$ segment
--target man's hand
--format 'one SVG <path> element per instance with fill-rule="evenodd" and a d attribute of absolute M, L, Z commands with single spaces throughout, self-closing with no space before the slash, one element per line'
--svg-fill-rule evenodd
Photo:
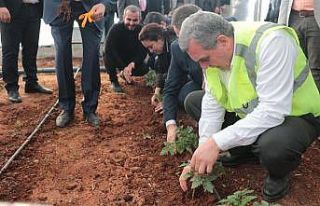
<path fill-rule="evenodd" d="M 133 62 L 132 62 L 128 64 L 127 67 L 124 68 L 123 73 L 124 76 L 128 84 L 129 82 L 129 85 L 132 81 L 132 72 L 135 67 L 135 63 Z"/>
<path fill-rule="evenodd" d="M 158 113 L 162 114 L 163 112 L 163 103 L 162 102 L 158 102 L 158 103 L 155 108 L 154 110 L 157 114 Z"/>
<path fill-rule="evenodd" d="M 185 193 L 188 189 L 187 182 L 187 178 L 185 177 L 188 172 L 192 171 L 191 167 L 192 166 L 188 165 L 184 167 L 179 179 L 180 185 L 180 186 Z"/>
<path fill-rule="evenodd" d="M 9 10 L 5 7 L 0 7 L 0 22 L 6 23 L 10 23 L 11 21 L 11 16 Z"/>
<path fill-rule="evenodd" d="M 103 19 L 104 17 L 105 12 L 106 8 L 104 4 L 100 3 L 95 5 L 91 8 L 90 12 L 91 11 L 93 14 L 93 18 L 95 21 L 99 21 Z"/>
<path fill-rule="evenodd" d="M 207 141 L 199 146 L 194 153 L 191 160 L 190 165 L 192 169 L 196 174 L 200 174 L 200 175 L 205 173 L 210 174 L 212 171 L 214 165 L 218 157 L 220 149 L 216 143 L 213 138 L 209 138 Z"/>
<path fill-rule="evenodd" d="M 171 124 L 167 126 L 167 143 L 168 141 L 170 143 L 175 142 L 177 133 L 177 128 L 176 124 Z"/>
<path fill-rule="evenodd" d="M 157 96 L 159 94 L 153 94 L 151 98 L 151 105 L 155 107 L 156 107 L 159 102 Z"/>

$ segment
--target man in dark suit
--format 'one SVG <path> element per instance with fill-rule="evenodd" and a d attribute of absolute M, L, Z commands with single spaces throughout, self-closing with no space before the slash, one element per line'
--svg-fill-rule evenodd
<path fill-rule="evenodd" d="M 38 84 L 36 60 L 38 45 L 40 26 L 40 21 L 42 14 L 42 0 L 0 0 L 0 13 L 1 31 L 2 53 L 2 62 L 3 78 L 6 84 L 5 87 L 8 93 L 8 97 L 11 102 L 18 103 L 22 101 L 18 91 L 19 86 L 18 81 L 19 77 L 18 72 L 18 63 L 19 45 L 22 44 L 22 62 L 25 73 L 25 78 L 26 82 L 25 89 L 25 93 L 44 93 L 51 94 L 52 91 Z"/>
<path fill-rule="evenodd" d="M 176 137 L 176 129 L 177 131 L 176 121 L 177 113 L 179 106 L 183 107 L 186 98 L 191 92 L 196 91 L 201 91 L 202 87 L 203 76 L 202 71 L 199 64 L 195 62 L 189 57 L 187 53 L 182 51 L 179 46 L 177 40 L 171 44 L 171 54 L 172 54 L 170 66 L 168 72 L 167 79 L 165 83 L 164 90 L 164 101 L 163 99 L 164 119 L 167 130 L 167 141 L 171 142 L 175 141 Z M 179 7 L 174 11 L 172 21 L 172 25 L 178 37 L 180 30 L 183 20 L 192 14 L 200 10 L 199 6 L 188 4 Z M 198 97 L 202 99 L 202 96 Z"/>
<path fill-rule="evenodd" d="M 81 23 L 79 19 L 78 19 L 81 14 L 91 11 L 93 15 L 94 22 L 86 24 L 85 28 L 80 27 L 83 46 L 83 57 L 81 83 L 84 98 L 82 102 L 82 108 L 86 121 L 94 126 L 99 126 L 99 119 L 96 113 L 101 84 L 100 79 L 99 53 L 102 34 L 104 13 L 109 6 L 110 0 L 88 0 L 84 1 L 54 0 L 44 0 L 44 21 L 51 25 L 51 30 L 55 45 L 56 51 L 56 69 L 59 91 L 59 107 L 63 110 L 57 118 L 55 123 L 59 127 L 65 127 L 74 118 L 75 100 L 75 86 L 73 74 L 72 57 L 72 49 L 71 45 L 73 26 L 74 21 Z"/>

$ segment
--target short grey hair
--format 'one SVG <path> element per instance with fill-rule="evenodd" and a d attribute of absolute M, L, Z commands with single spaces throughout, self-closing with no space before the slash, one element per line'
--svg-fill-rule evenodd
<path fill-rule="evenodd" d="M 191 4 L 186 4 L 179 7 L 173 11 L 172 19 L 172 23 L 171 24 L 176 27 L 176 28 L 180 30 L 183 22 L 186 18 L 195 13 L 201 10 L 201 8 L 195 5 Z"/>
<path fill-rule="evenodd" d="M 231 23 L 230 23 L 221 16 L 211 12 L 200 11 L 190 16 L 183 22 L 179 37 L 179 45 L 183 51 L 187 51 L 189 47 L 189 42 L 192 38 L 201 45 L 205 49 L 210 49 L 215 48 L 216 44 L 216 38 L 220 35 L 224 35 L 229 37 L 233 37 L 234 29 Z"/>

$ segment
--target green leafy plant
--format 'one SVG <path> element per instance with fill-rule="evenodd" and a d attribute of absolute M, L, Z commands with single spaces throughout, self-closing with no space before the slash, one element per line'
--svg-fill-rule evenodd
<path fill-rule="evenodd" d="M 147 86 L 149 87 L 153 87 L 155 85 L 156 79 L 156 74 L 154 70 L 150 70 L 147 74 L 144 75 L 144 79 Z"/>
<path fill-rule="evenodd" d="M 214 185 L 213 182 L 217 179 L 223 175 L 225 175 L 225 171 L 221 163 L 219 162 L 217 162 L 214 167 L 212 172 L 210 174 L 206 175 L 195 175 L 192 171 L 187 173 L 185 176 L 185 178 L 190 178 L 192 193 L 192 199 L 194 196 L 195 190 L 201 186 L 204 191 L 205 192 L 214 193 L 219 201 L 221 198 Z"/>
<path fill-rule="evenodd" d="M 177 154 L 175 153 L 181 154 L 186 151 L 192 153 L 192 149 L 196 148 L 198 143 L 197 136 L 193 131 L 193 128 L 188 126 L 188 127 L 179 126 L 177 130 L 177 139 L 176 141 L 171 143 L 167 142 L 165 142 L 160 154 L 163 155 L 168 155 L 168 154 L 172 155 Z"/>
<path fill-rule="evenodd" d="M 257 198 L 255 195 L 252 195 L 253 191 L 254 192 L 253 190 L 243 189 L 245 190 L 237 191 L 231 195 L 228 196 L 224 199 L 219 201 L 220 204 L 218 205 L 235 206 L 246 206 L 251 202 Z"/>
<path fill-rule="evenodd" d="M 279 204 L 275 204 L 269 203 L 265 201 L 259 201 L 261 202 L 255 201 L 258 198 L 252 193 L 254 192 L 253 190 L 243 189 L 245 190 L 237 191 L 231 195 L 227 196 L 226 198 L 219 201 L 219 206 L 246 206 L 250 205 L 255 206 L 280 206 Z"/>

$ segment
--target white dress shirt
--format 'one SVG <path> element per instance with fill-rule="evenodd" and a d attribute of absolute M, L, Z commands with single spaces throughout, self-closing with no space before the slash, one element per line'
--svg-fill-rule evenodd
<path fill-rule="evenodd" d="M 272 32 L 262 40 L 258 56 L 259 70 L 258 68 L 256 84 L 257 83 L 256 91 L 259 99 L 259 105 L 249 114 L 244 118 L 238 121 L 233 125 L 221 130 L 221 127 L 224 120 L 225 111 L 210 93 L 207 89 L 202 101 L 202 112 L 199 124 L 199 144 L 203 143 L 209 138 L 213 138 L 221 150 L 227 150 L 234 147 L 248 145 L 254 143 L 259 135 L 269 129 L 277 126 L 283 123 L 285 117 L 291 113 L 293 91 L 294 73 L 293 69 L 297 54 L 297 44 L 286 32 L 277 30 Z M 227 84 L 229 78 L 228 71 L 224 73 L 222 81 Z"/>

